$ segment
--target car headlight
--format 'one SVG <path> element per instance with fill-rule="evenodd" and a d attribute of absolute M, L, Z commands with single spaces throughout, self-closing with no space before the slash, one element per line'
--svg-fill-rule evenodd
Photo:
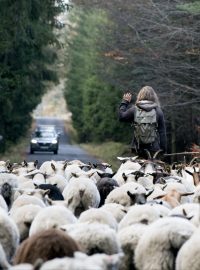
<path fill-rule="evenodd" d="M 57 144 L 57 140 L 55 138 L 53 141 L 52 139 L 52 144 Z"/>
<path fill-rule="evenodd" d="M 32 139 L 31 142 L 31 143 L 36 144 L 37 142 L 37 140 L 36 139 Z"/>

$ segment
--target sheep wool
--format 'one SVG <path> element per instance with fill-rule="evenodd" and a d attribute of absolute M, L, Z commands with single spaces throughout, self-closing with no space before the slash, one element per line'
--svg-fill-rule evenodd
<path fill-rule="evenodd" d="M 80 246 L 85 253 L 89 255 L 91 255 L 97 253 L 104 253 L 110 255 L 118 253 L 121 251 L 120 245 L 118 239 L 117 241 L 117 236 L 115 230 L 111 229 L 108 225 L 102 224 L 90 223 L 92 224 L 84 223 L 78 223 L 74 225 L 76 226 L 62 226 L 62 229 L 66 231 Z"/>
<path fill-rule="evenodd" d="M 91 209 L 84 211 L 80 216 L 78 222 L 83 223 L 91 223 L 106 224 L 111 228 L 115 230 L 117 230 L 117 226 L 118 226 L 116 219 L 107 211 L 100 208 L 96 209 L 95 208 L 91 208 Z"/>
<path fill-rule="evenodd" d="M 187 269 L 195 270 L 199 270 L 200 268 L 200 260 L 199 256 L 200 244 L 200 228 L 198 228 L 188 241 L 182 246 L 178 253 L 176 261 L 176 270 L 189 270 Z"/>
<path fill-rule="evenodd" d="M 19 243 L 19 232 L 17 227 L 13 220 L 12 220 L 4 210 L 0 208 L 0 242 L 5 252 L 8 261 L 10 261 L 15 252 L 16 249 Z"/>
<path fill-rule="evenodd" d="M 166 217 L 156 221 L 148 226 L 146 230 L 140 239 L 137 246 L 135 250 L 135 265 L 137 270 L 169 270 L 175 268 L 175 263 L 176 255 L 181 246 L 188 240 L 195 230 L 195 226 L 191 224 L 188 220 L 178 217 Z"/>
<path fill-rule="evenodd" d="M 74 216 L 72 212 L 63 206 L 59 206 L 55 205 L 56 206 L 49 206 L 39 211 L 39 212 L 34 219 L 32 223 L 30 228 L 29 235 L 32 235 L 37 232 L 48 229 L 52 228 L 56 228 L 60 226 L 68 224 L 77 222 L 77 220 L 75 216 Z"/>

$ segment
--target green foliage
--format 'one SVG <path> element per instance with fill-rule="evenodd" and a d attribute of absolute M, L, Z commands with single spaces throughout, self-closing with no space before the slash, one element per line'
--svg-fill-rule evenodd
<path fill-rule="evenodd" d="M 195 1 L 193 2 L 180 5 L 176 6 L 181 9 L 189 12 L 193 14 L 199 14 L 200 12 L 200 3 L 199 1 Z"/>
<path fill-rule="evenodd" d="M 43 1 L 35 0 L 21 0 L 17 1 L 11 0 L 0 0 L 1 9 L 0 10 L 0 72 L 0 112 L 1 116 L 0 123 L 0 132 L 5 138 L 4 143 L 10 141 L 14 142 L 20 138 L 26 131 L 31 123 L 31 112 L 36 107 L 45 91 L 45 80 L 57 81 L 56 72 L 51 67 L 56 58 L 55 48 L 58 44 L 54 30 L 57 25 L 56 17 L 60 12 L 64 10 L 64 4 L 62 0 L 57 1 L 47 0 Z"/>
<path fill-rule="evenodd" d="M 124 134 L 124 141 L 128 141 L 127 134 L 127 127 L 118 122 L 117 110 L 117 106 L 121 97 L 121 92 L 111 84 L 105 82 L 100 75 L 105 72 L 103 62 L 103 44 L 105 37 L 105 33 L 108 22 L 106 14 L 100 10 L 86 11 L 82 12 L 78 9 L 71 20 L 76 26 L 70 39 L 70 45 L 68 49 L 68 66 L 66 90 L 65 95 L 69 108 L 72 112 L 73 124 L 78 133 L 79 139 L 82 142 L 92 141 L 119 140 Z"/>

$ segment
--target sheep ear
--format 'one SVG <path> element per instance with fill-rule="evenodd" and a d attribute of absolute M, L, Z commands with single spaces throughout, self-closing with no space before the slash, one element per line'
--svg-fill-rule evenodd
<path fill-rule="evenodd" d="M 55 171 L 56 171 L 56 168 L 54 164 L 52 162 L 51 164 L 51 168 Z"/>
<path fill-rule="evenodd" d="M 49 204 L 50 205 L 54 205 L 54 203 L 52 199 L 50 199 L 47 195 L 46 199 Z"/>
<path fill-rule="evenodd" d="M 52 185 L 57 187 L 57 183 L 54 184 Z"/>
<path fill-rule="evenodd" d="M 182 209 L 183 215 L 187 217 L 187 214 L 185 209 L 184 208 Z"/>
<path fill-rule="evenodd" d="M 100 173 L 98 170 L 97 173 L 101 178 L 103 177 L 103 173 Z"/>
<path fill-rule="evenodd" d="M 129 191 L 127 191 L 127 194 L 130 198 L 134 205 L 136 200 L 137 194 L 133 193 L 133 194 Z"/>
<path fill-rule="evenodd" d="M 67 167 L 68 165 L 68 163 L 66 162 L 63 167 L 64 171 Z"/>
<path fill-rule="evenodd" d="M 76 178 L 80 177 L 78 175 L 78 174 L 72 172 L 71 175 Z"/>
<path fill-rule="evenodd" d="M 150 189 L 152 190 L 148 190 L 145 195 L 146 198 L 152 194 L 154 190 L 155 189 Z"/>
<path fill-rule="evenodd" d="M 125 182 L 126 182 L 128 177 L 124 174 L 126 173 L 123 173 L 122 176 Z"/>
<path fill-rule="evenodd" d="M 24 160 L 22 164 L 22 166 L 28 167 L 28 164 L 26 160 Z"/>
<path fill-rule="evenodd" d="M 41 190 L 41 194 L 42 194 L 44 198 L 46 194 L 47 196 L 50 192 L 50 190 L 48 189 L 46 190 Z"/>
<path fill-rule="evenodd" d="M 35 160 L 34 164 L 34 168 L 35 166 L 37 169 L 38 162 L 39 164 L 38 160 Z"/>
<path fill-rule="evenodd" d="M 35 183 L 34 182 L 35 189 L 38 189 L 40 187 Z"/>

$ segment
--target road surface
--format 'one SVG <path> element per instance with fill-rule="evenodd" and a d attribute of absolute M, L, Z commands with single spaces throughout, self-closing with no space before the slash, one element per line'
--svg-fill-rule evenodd
<path fill-rule="evenodd" d="M 27 161 L 29 161 L 38 160 L 40 165 L 45 161 L 50 160 L 61 161 L 65 160 L 70 161 L 76 159 L 80 160 L 83 162 L 87 163 L 89 162 L 94 163 L 99 162 L 99 161 L 90 155 L 84 150 L 77 145 L 72 145 L 70 142 L 69 134 L 67 134 L 67 133 L 64 126 L 64 120 L 58 118 L 46 117 L 35 118 L 36 122 L 36 126 L 37 124 L 46 125 L 55 125 L 57 130 L 61 131 L 60 140 L 58 154 L 56 155 L 52 153 L 54 152 L 36 152 L 33 154 L 29 154 L 30 150 L 28 147 L 27 152 Z"/>

